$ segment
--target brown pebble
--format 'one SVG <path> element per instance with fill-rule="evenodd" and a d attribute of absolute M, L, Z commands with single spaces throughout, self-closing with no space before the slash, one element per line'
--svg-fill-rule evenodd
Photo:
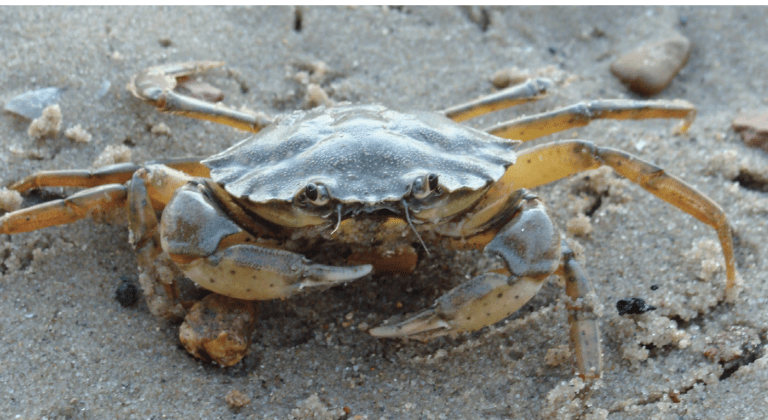
<path fill-rule="evenodd" d="M 611 64 L 610 68 L 612 73 L 631 90 L 639 94 L 647 96 L 657 94 L 667 87 L 688 60 L 691 48 L 691 42 L 686 38 L 680 35 L 661 41 L 644 45 L 623 55 Z"/>
<path fill-rule="evenodd" d="M 210 294 L 193 306 L 190 311 L 180 329 L 179 337 L 188 352 L 201 359 L 216 362 L 223 366 L 232 366 L 241 360 L 247 352 L 256 322 L 256 310 L 253 302 L 235 299 L 215 294 Z"/>
<path fill-rule="evenodd" d="M 768 113 L 749 116 L 745 115 L 739 116 L 733 120 L 732 127 L 735 131 L 740 133 L 745 144 L 751 147 L 760 148 L 768 153 Z"/>

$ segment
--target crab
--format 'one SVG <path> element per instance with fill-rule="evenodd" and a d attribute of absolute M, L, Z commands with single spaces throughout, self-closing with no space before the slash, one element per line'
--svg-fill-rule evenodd
<path fill-rule="evenodd" d="M 624 152 L 582 140 L 557 141 L 515 151 L 520 143 L 600 119 L 682 118 L 679 131 L 684 132 L 695 118 L 695 106 L 685 101 L 597 100 L 517 119 L 481 131 L 464 125 L 462 121 L 544 96 L 554 83 L 540 77 L 467 103 L 437 112 L 399 112 L 380 105 L 347 104 L 290 113 L 274 119 L 217 105 L 194 93 L 191 78 L 222 62 L 192 62 L 152 67 L 135 76 L 129 87 L 133 94 L 161 111 L 225 124 L 255 134 L 208 159 L 185 158 L 138 165 L 125 163 L 94 170 L 45 171 L 27 177 L 9 187 L 20 192 L 42 187 L 63 186 L 88 188 L 69 197 L 10 212 L 0 217 L 0 233 L 15 234 L 71 222 L 118 207 L 128 207 L 129 240 L 138 254 L 139 279 L 151 313 L 168 318 L 186 318 L 180 337 L 191 354 L 228 366 L 237 363 L 246 352 L 255 322 L 252 301 L 288 298 L 299 293 L 341 285 L 378 271 L 413 272 L 422 248 L 429 259 L 429 249 L 481 249 L 502 267 L 480 274 L 441 296 L 432 307 L 401 321 L 388 322 L 367 331 L 376 337 L 429 339 L 444 335 L 477 330 L 510 316 L 536 294 L 550 274 L 564 278 L 571 343 L 579 376 L 597 379 L 603 370 L 597 317 L 592 306 L 593 288 L 548 215 L 543 201 L 529 190 L 604 165 L 715 229 L 722 246 L 726 270 L 725 292 L 735 289 L 736 271 L 730 226 L 722 209 L 702 193 L 656 166 Z M 348 260 L 344 265 L 327 265 L 314 262 L 303 255 L 324 244 Z M 199 302 L 184 301 L 178 285 L 184 276 L 212 293 Z M 219 324 L 204 338 L 200 338 L 200 325 L 211 319 Z"/>

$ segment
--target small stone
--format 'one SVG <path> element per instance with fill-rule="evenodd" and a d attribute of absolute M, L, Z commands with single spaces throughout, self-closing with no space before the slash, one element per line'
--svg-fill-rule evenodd
<path fill-rule="evenodd" d="M 657 309 L 656 307 L 647 304 L 643 299 L 639 298 L 630 298 L 628 299 L 622 299 L 617 302 L 616 306 L 620 316 L 622 316 L 627 314 L 632 315 L 638 315 L 650 311 Z"/>
<path fill-rule="evenodd" d="M 180 329 L 180 340 L 189 353 L 198 358 L 209 361 L 213 361 L 223 366 L 231 366 L 237 363 L 246 355 L 256 323 L 256 310 L 253 302 L 231 298 L 212 293 L 195 304 L 191 309 Z"/>
<path fill-rule="evenodd" d="M 732 127 L 736 132 L 740 133 L 745 144 L 751 147 L 758 148 L 768 152 L 768 113 L 757 115 L 741 115 L 734 119 L 732 123 Z"/>
<path fill-rule="evenodd" d="M 623 55 L 611 64 L 610 68 L 612 73 L 631 90 L 639 94 L 647 96 L 657 94 L 667 87 L 686 63 L 689 57 L 692 43 L 685 37 L 679 35 L 662 41 L 644 45 Z"/>
<path fill-rule="evenodd" d="M 120 279 L 120 283 L 117 288 L 115 294 L 115 299 L 119 302 L 122 307 L 129 307 L 135 304 L 138 300 L 138 289 L 136 285 L 126 276 L 122 276 Z"/>

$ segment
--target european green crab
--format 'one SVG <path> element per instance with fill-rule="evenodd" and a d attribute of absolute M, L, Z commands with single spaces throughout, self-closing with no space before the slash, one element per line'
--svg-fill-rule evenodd
<path fill-rule="evenodd" d="M 695 117 L 695 107 L 684 101 L 597 100 L 511 121 L 482 131 L 458 123 L 465 120 L 543 96 L 552 82 L 537 78 L 472 102 L 437 112 L 398 112 L 379 105 L 346 105 L 296 112 L 273 119 L 222 107 L 178 91 L 187 78 L 222 63 L 193 62 L 153 67 L 136 76 L 129 87 L 135 96 L 165 112 L 215 121 L 256 134 L 207 159 L 174 159 L 143 165 L 119 164 L 93 171 L 47 171 L 30 176 L 10 186 L 20 192 L 48 186 L 71 186 L 88 188 L 69 197 L 8 213 L 0 217 L 0 233 L 13 234 L 71 222 L 116 207 L 128 206 L 130 240 L 138 254 L 141 284 L 151 312 L 161 317 L 181 318 L 200 304 L 221 316 L 209 340 L 196 337 L 189 319 L 182 328 L 182 340 L 192 354 L 231 366 L 244 356 L 255 324 L 249 301 L 286 298 L 298 293 L 343 284 L 378 271 L 413 272 L 417 259 L 416 247 L 480 248 L 505 267 L 476 276 L 438 299 L 433 307 L 401 322 L 387 323 L 368 331 L 376 337 L 408 337 L 422 339 L 483 328 L 507 317 L 524 305 L 553 273 L 565 278 L 571 339 L 580 376 L 592 379 L 601 376 L 602 359 L 597 318 L 586 301 L 593 288 L 548 216 L 542 200 L 528 190 L 604 165 L 717 230 L 725 258 L 727 291 L 735 287 L 736 273 L 730 227 L 722 210 L 715 202 L 660 168 L 624 152 L 580 140 L 552 142 L 516 152 L 519 143 L 601 119 L 683 118 L 683 132 Z M 348 266 L 318 265 L 302 255 L 321 240 L 343 246 Z M 232 301 L 186 302 L 179 297 L 178 280 L 183 277 Z M 242 330 L 239 341 L 228 324 L 239 324 Z"/>

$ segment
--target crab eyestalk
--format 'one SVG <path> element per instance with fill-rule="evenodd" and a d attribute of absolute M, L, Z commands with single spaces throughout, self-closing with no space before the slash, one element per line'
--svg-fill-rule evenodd
<path fill-rule="evenodd" d="M 412 195 L 417 199 L 423 199 L 429 196 L 432 192 L 436 190 L 438 186 L 438 175 L 434 173 L 430 173 L 418 178 L 413 182 L 411 190 Z"/>
<path fill-rule="evenodd" d="M 327 187 L 321 184 L 312 183 L 308 183 L 305 189 L 305 194 L 309 202 L 314 205 L 319 207 L 327 204 L 330 200 L 330 195 L 328 192 Z"/>

